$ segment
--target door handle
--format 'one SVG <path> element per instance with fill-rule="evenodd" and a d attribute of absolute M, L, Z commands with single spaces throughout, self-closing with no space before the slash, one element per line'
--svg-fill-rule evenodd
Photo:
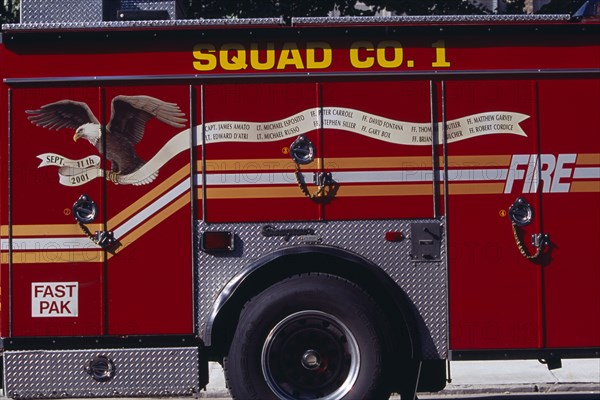
<path fill-rule="evenodd" d="M 79 197 L 79 198 L 74 204 L 72 208 L 72 212 L 75 219 L 80 223 L 84 224 L 92 222 L 95 220 L 97 213 L 97 206 L 95 202 L 86 195 L 84 194 Z"/>
<path fill-rule="evenodd" d="M 95 202 L 91 198 L 84 194 L 79 197 L 79 198 L 74 204 L 72 208 L 73 215 L 81 229 L 91 241 L 100 247 L 106 250 L 111 250 L 115 247 L 116 243 L 113 232 L 104 230 L 100 231 L 96 231 L 93 235 L 85 224 L 93 222 L 97 216 L 98 208 Z"/>

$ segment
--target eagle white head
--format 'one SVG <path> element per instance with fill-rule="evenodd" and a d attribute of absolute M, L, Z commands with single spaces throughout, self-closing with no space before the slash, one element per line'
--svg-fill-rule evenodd
<path fill-rule="evenodd" d="M 73 136 L 73 140 L 76 141 L 80 138 L 83 138 L 89 141 L 92 145 L 96 146 L 97 143 L 100 138 L 101 126 L 95 123 L 85 123 L 77 128 L 75 135 Z"/>

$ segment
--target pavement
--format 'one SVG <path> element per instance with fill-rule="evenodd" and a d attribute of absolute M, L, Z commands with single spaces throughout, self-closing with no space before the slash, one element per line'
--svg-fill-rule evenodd
<path fill-rule="evenodd" d="M 535 360 L 503 361 L 461 361 L 451 362 L 450 369 L 451 381 L 442 392 L 435 394 L 436 398 L 441 396 L 518 393 L 596 393 L 600 399 L 600 359 L 570 359 L 562 361 L 562 369 L 550 370 L 544 365 Z M 210 382 L 197 398 L 229 399 L 229 394 L 225 386 L 225 381 L 222 367 L 217 363 L 211 363 L 209 367 Z M 428 398 L 426 394 L 419 398 Z M 393 395 L 392 399 L 399 399 Z"/>

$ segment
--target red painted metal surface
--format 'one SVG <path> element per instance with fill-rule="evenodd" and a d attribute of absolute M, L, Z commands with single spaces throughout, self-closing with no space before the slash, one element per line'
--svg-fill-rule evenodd
<path fill-rule="evenodd" d="M 28 120 L 27 110 L 36 110 L 45 105 L 66 99 L 85 102 L 96 115 L 100 115 L 100 91 L 96 88 L 18 88 L 11 92 L 12 111 L 10 115 L 12 123 L 11 147 L 13 151 L 12 177 L 12 232 L 13 236 L 12 277 L 12 287 L 3 286 L 3 291 L 12 290 L 12 335 L 17 336 L 101 335 L 103 331 L 104 294 L 103 289 L 103 254 L 85 236 L 77 225 L 72 212 L 73 205 L 83 193 L 100 204 L 103 198 L 101 179 L 88 183 L 85 188 L 60 185 L 55 167 L 40 167 L 43 162 L 63 163 L 66 158 L 74 160 L 81 159 L 97 151 L 84 140 L 73 142 L 73 129 L 53 130 L 36 126 Z M 78 304 L 79 313 L 75 316 L 60 310 L 52 317 L 33 316 L 34 284 L 45 282 L 63 283 L 79 282 L 78 298 L 70 300 L 69 307 Z M 101 206 L 93 223 L 97 230 L 103 222 L 103 211 Z M 55 296 L 46 296 L 45 301 L 56 300 L 60 306 L 63 299 Z M 76 243 L 82 236 L 84 240 L 83 246 Z"/>
<path fill-rule="evenodd" d="M 549 234 L 551 246 L 543 265 L 544 310 L 546 331 L 544 346 L 551 348 L 572 347 L 597 347 L 600 339 L 600 321 L 592 316 L 600 309 L 600 269 L 595 247 L 585 245 L 600 242 L 600 185 L 598 178 L 572 179 L 583 169 L 600 167 L 600 158 L 589 154 L 597 154 L 600 147 L 599 123 L 600 97 L 600 80 L 565 79 L 558 81 L 538 82 L 539 110 L 543 118 L 539 118 L 541 154 L 577 154 L 575 161 L 564 163 L 565 172 L 560 180 L 563 185 L 570 185 L 570 191 L 562 193 L 542 193 L 542 216 L 543 231 Z"/>
<path fill-rule="evenodd" d="M 543 329 L 540 318 L 541 298 L 539 281 L 540 267 L 524 258 L 516 247 L 510 220 L 506 213 L 513 202 L 521 195 L 539 212 L 537 194 L 524 194 L 517 189 L 517 185 L 507 194 L 503 171 L 509 170 L 512 154 L 536 154 L 538 139 L 535 122 L 537 118 L 534 95 L 535 82 L 527 80 L 477 81 L 447 81 L 447 116 L 449 120 L 465 115 L 472 115 L 488 110 L 508 110 L 526 115 L 527 119 L 520 124 L 527 136 L 507 135 L 485 136 L 448 144 L 449 172 L 458 171 L 465 180 L 450 182 L 448 206 L 450 289 L 450 329 L 451 349 L 529 348 L 541 347 L 539 336 Z M 536 216 L 532 225 L 523 228 L 529 234 L 539 231 L 540 218 Z M 477 176 L 476 171 L 481 171 L 482 176 Z"/>
<path fill-rule="evenodd" d="M 600 312 L 598 259 L 593 247 L 599 242 L 598 179 L 600 148 L 598 129 L 600 53 L 598 39 L 571 26 L 534 32 L 501 27 L 447 27 L 447 31 L 396 26 L 385 33 L 380 28 L 354 28 L 352 36 L 339 29 L 305 28 L 303 36 L 288 28 L 251 31 L 244 29 L 224 40 L 221 30 L 170 32 L 140 37 L 67 32 L 63 43 L 54 31 L 41 36 L 14 33 L 0 49 L 3 94 L 0 109 L 11 109 L 12 189 L 12 283 L 9 279 L 7 239 L 9 231 L 7 162 L 0 164 L 0 217 L 2 236 L 0 333 L 5 336 L 169 334 L 192 333 L 193 321 L 191 228 L 193 220 L 224 222 L 429 218 L 446 214 L 449 230 L 450 348 L 455 350 L 528 349 L 599 346 L 600 328 L 596 315 Z M 97 151 L 87 142 L 72 140 L 73 130 L 52 131 L 29 123 L 25 112 L 65 98 L 87 103 L 103 124 L 111 118 L 111 100 L 118 95 L 145 95 L 178 105 L 187 120 L 182 128 L 151 120 L 137 149 L 142 159 L 150 160 L 175 136 L 197 146 L 192 157 L 189 148 L 171 155 L 154 181 L 144 185 L 118 184 L 99 178 L 79 186 L 60 185 L 55 165 L 39 168 L 38 154 L 53 153 L 78 161 Z M 434 188 L 433 166 L 444 162 L 432 157 L 430 143 L 419 145 L 418 126 L 411 144 L 385 142 L 384 119 L 431 126 L 432 105 L 436 122 L 461 120 L 466 134 L 471 120 L 483 114 L 525 116 L 522 121 L 497 120 L 524 134 L 484 134 L 464 140 L 452 140 L 448 147 L 449 194 L 447 211 L 443 206 L 443 185 Z M 202 150 L 201 123 L 219 132 L 219 124 L 259 124 L 260 136 L 280 125 L 283 133 L 296 114 L 308 118 L 318 110 L 339 114 L 320 121 L 338 120 L 340 125 L 318 123 L 304 134 L 315 145 L 315 160 L 298 168 L 308 179 L 303 189 L 289 153 L 296 134 L 253 141 L 232 137 L 220 144 L 217 136 Z M 100 211 L 92 230 L 112 230 L 120 234 L 121 248 L 105 253 L 89 242 L 89 249 L 65 244 L 65 239 L 88 240 L 70 214 L 70 206 L 83 193 L 98 201 Z M 32 313 L 35 282 L 68 283 L 78 281 L 78 316 L 38 317 Z M 550 244 L 546 255 L 532 262 L 519 253 L 507 211 L 519 196 L 534 207 L 534 223 L 518 229 L 529 251 L 531 234 L 548 233 Z M 326 201 L 308 198 L 316 191 L 312 175 L 330 172 L 346 178 Z M 361 114 L 382 129 L 358 134 L 342 124 Z M 8 157 L 8 128 L 0 126 L 1 158 Z M 534 184 L 527 170 L 541 161 L 542 181 Z M 208 181 L 204 191 L 196 174 L 205 168 Z M 385 179 L 389 172 L 404 178 L 392 182 Z M 57 250 L 51 240 L 62 240 Z"/>
<path fill-rule="evenodd" d="M 120 246 L 107 260 L 107 288 L 108 334 L 114 335 L 135 334 L 182 334 L 191 333 L 193 329 L 192 267 L 190 189 L 190 166 L 189 147 L 187 147 L 159 168 L 155 179 L 148 183 L 139 185 L 117 184 L 107 181 L 105 201 L 108 229 L 115 232 L 119 238 Z M 156 87 L 117 86 L 104 89 L 104 94 L 107 120 L 111 117 L 109 110 L 113 99 L 117 96 L 149 96 L 178 106 L 185 120 L 180 127 L 174 127 L 153 118 L 146 123 L 143 138 L 135 148 L 140 158 L 149 164 L 172 137 L 182 134 L 185 144 L 189 145 L 189 89 L 184 86 L 160 86 Z"/>

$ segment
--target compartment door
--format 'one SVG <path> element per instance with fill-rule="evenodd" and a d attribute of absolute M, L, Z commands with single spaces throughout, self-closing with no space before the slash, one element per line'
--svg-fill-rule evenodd
<path fill-rule="evenodd" d="M 103 279 L 105 252 L 88 238 L 83 229 L 91 231 L 102 230 L 104 225 L 103 200 L 102 156 L 100 148 L 91 143 L 98 139 L 101 116 L 100 92 L 98 88 L 86 87 L 13 88 L 10 93 L 10 151 L 9 202 L 12 219 L 12 257 L 8 261 L 12 269 L 11 296 L 11 336 L 72 336 L 101 335 L 105 330 L 103 318 L 104 306 Z M 84 229 L 73 219 L 74 204 L 83 196 L 89 200 L 78 212 L 86 221 Z M 75 136 L 76 128 L 88 123 L 86 130 Z M 2 237 L 8 236 L 8 226 L 2 226 Z M 9 247 L 8 242 L 3 241 L 3 251 Z"/>
<path fill-rule="evenodd" d="M 116 86 L 103 89 L 107 123 L 106 150 L 106 197 L 107 233 L 113 235 L 114 243 L 107 248 L 107 313 L 108 333 L 112 335 L 145 335 L 188 334 L 193 332 L 193 278 L 191 217 L 190 110 L 190 94 L 188 86 Z"/>
<path fill-rule="evenodd" d="M 434 216 L 434 198 L 431 113 L 432 103 L 429 80 L 413 82 L 376 80 L 357 82 L 326 82 L 322 84 L 325 168 L 323 173 L 330 173 L 334 183 L 325 198 L 325 218 L 329 220 L 370 219 L 389 219 L 430 218 Z"/>
<path fill-rule="evenodd" d="M 536 253 L 531 244 L 532 235 L 541 232 L 541 209 L 536 166 L 539 150 L 536 109 L 535 82 L 526 80 L 504 80 L 500 81 L 446 81 L 445 103 L 447 108 L 448 140 L 448 204 L 451 348 L 455 350 L 498 349 L 530 349 L 543 347 L 542 268 L 539 261 L 528 259 L 520 252 Z M 522 226 L 515 226 L 516 240 L 511 219 L 511 209 L 523 222 Z"/>
<path fill-rule="evenodd" d="M 596 249 L 600 239 L 600 157 L 600 103 L 598 95 L 600 91 L 600 79 L 564 79 L 538 81 L 538 93 L 540 114 L 541 180 L 539 191 L 542 197 L 543 213 L 543 232 L 548 235 L 549 245 L 543 259 L 544 299 L 546 329 L 545 346 L 551 348 L 576 348 L 600 346 L 600 320 L 594 316 L 600 315 L 600 268 Z"/>

